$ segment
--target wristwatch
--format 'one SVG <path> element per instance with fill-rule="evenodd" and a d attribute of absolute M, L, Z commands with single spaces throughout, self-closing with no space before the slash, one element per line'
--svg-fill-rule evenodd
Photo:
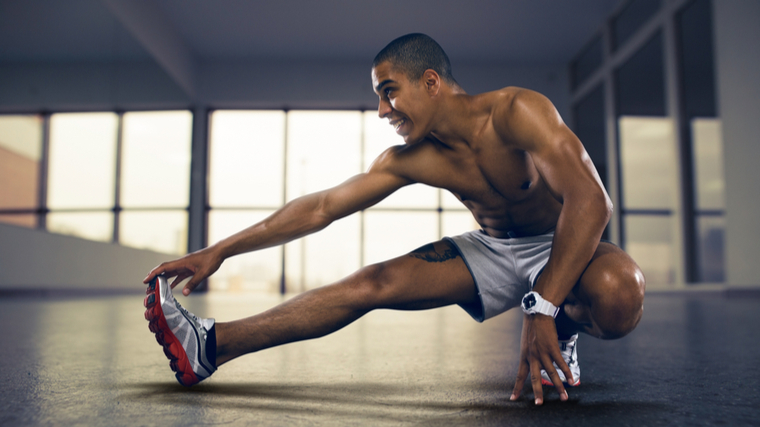
<path fill-rule="evenodd" d="M 523 311 L 528 315 L 541 314 L 556 318 L 556 317 L 560 309 L 541 297 L 541 295 L 534 291 L 531 291 L 523 297 L 521 306 Z"/>

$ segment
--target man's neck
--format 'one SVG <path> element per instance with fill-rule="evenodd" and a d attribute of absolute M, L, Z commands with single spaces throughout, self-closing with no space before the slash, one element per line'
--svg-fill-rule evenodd
<path fill-rule="evenodd" d="M 479 126 L 478 114 L 474 109 L 472 103 L 472 98 L 461 89 L 457 90 L 451 87 L 447 87 L 447 89 L 441 93 L 442 97 L 439 104 L 439 111 L 437 112 L 435 124 L 430 134 L 432 138 L 451 148 L 462 143 L 469 144 Z"/>

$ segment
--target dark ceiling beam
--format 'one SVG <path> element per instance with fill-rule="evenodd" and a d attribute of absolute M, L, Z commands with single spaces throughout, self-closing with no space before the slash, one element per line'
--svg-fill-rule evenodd
<path fill-rule="evenodd" d="M 196 77 L 197 61 L 193 53 L 171 23 L 156 4 L 148 0 L 101 0 L 114 15 L 144 48 L 152 55 L 155 60 L 184 91 L 192 100 L 196 97 Z"/>

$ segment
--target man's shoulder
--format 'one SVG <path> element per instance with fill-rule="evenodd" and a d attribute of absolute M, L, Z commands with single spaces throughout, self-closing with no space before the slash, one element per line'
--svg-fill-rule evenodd
<path fill-rule="evenodd" d="M 537 106 L 547 103 L 551 104 L 548 98 L 539 92 L 530 89 L 514 86 L 509 86 L 497 90 L 476 95 L 477 100 L 484 108 L 489 108 L 496 113 L 508 114 L 513 112 L 520 107 L 524 108 L 526 107 Z"/>
<path fill-rule="evenodd" d="M 533 90 L 514 86 L 509 86 L 496 91 L 486 93 L 484 100 L 490 108 L 490 117 L 493 128 L 502 139 L 521 139 L 515 133 L 519 133 L 522 128 L 532 128 L 540 124 L 536 119 L 548 119 L 554 123 L 559 118 L 556 109 L 551 101 L 541 93 Z"/>
<path fill-rule="evenodd" d="M 431 168 L 436 170 L 440 164 L 441 157 L 435 142 L 428 139 L 424 139 L 411 145 L 397 145 L 388 148 L 375 159 L 367 172 L 374 173 L 388 173 L 417 182 L 421 180 Z"/>
<path fill-rule="evenodd" d="M 481 93 L 473 96 L 474 101 L 483 105 L 492 107 L 511 104 L 516 100 L 522 100 L 527 99 L 533 96 L 543 96 L 538 92 L 530 89 L 517 86 L 508 86 L 495 90 Z"/>
<path fill-rule="evenodd" d="M 396 170 L 405 163 L 412 161 L 420 154 L 425 151 L 427 146 L 431 145 L 431 142 L 427 140 L 422 140 L 422 141 L 409 145 L 402 144 L 389 147 L 378 156 L 376 158 L 370 167 L 371 170 Z"/>

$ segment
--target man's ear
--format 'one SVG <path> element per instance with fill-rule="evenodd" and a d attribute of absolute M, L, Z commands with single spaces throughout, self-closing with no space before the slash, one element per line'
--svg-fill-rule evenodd
<path fill-rule="evenodd" d="M 440 90 L 441 84 L 441 79 L 439 75 L 436 71 L 432 69 L 427 69 L 423 74 L 422 79 L 426 90 L 430 96 L 434 96 L 438 94 Z"/>

